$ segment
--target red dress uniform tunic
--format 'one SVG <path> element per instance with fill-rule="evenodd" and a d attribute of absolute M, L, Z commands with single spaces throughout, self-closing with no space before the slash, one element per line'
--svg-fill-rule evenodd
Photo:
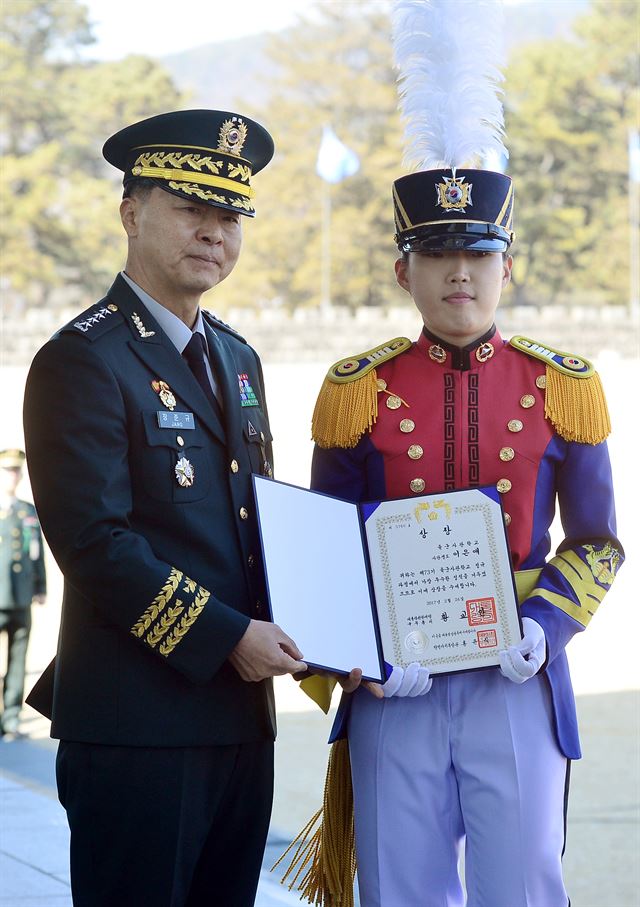
<path fill-rule="evenodd" d="M 584 629 L 611 582 L 623 555 L 617 540 L 610 465 L 605 442 L 590 444 L 563 439 L 545 415 L 546 363 L 504 342 L 495 329 L 462 351 L 425 332 L 407 350 L 375 367 L 379 387 L 377 420 L 353 448 L 315 447 L 311 487 L 353 501 L 380 500 L 493 484 L 501 491 L 514 571 L 536 570 L 534 588 L 521 605 L 521 615 L 533 618 L 544 628 L 549 658 L 544 669 L 552 690 L 557 740 L 567 758 L 580 758 L 575 705 L 564 648 L 574 633 Z M 556 556 L 547 562 L 550 546 L 549 531 L 558 502 L 565 536 Z M 343 716 L 339 714 L 333 737 L 343 735 Z"/>

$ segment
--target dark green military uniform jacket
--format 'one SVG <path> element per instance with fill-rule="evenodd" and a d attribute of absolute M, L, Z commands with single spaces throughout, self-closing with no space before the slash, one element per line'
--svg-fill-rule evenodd
<path fill-rule="evenodd" d="M 26 609 L 30 607 L 34 596 L 46 594 L 46 579 L 43 548 L 39 524 L 33 504 L 16 498 L 6 510 L 0 509 L 0 610 Z"/>
<path fill-rule="evenodd" d="M 253 618 L 268 618 L 250 473 L 270 471 L 271 441 L 259 358 L 242 337 L 205 314 L 208 347 L 224 404 L 223 420 L 215 413 L 184 359 L 121 276 L 117 278 L 106 298 L 60 330 L 38 353 L 29 372 L 25 398 L 25 436 L 30 477 L 41 525 L 66 581 L 56 664 L 45 673 L 27 701 L 51 716 L 53 737 L 97 743 L 150 746 L 188 746 L 238 743 L 273 738 L 275 724 L 271 681 L 251 684 L 242 680 L 226 659 Z"/>

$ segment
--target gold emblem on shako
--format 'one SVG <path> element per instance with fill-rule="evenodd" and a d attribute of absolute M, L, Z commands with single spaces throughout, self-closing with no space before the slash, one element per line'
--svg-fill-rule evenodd
<path fill-rule="evenodd" d="M 465 177 L 458 178 L 454 176 L 451 178 L 443 177 L 444 182 L 436 184 L 437 202 L 444 210 L 455 210 L 465 214 L 466 206 L 472 206 L 471 192 L 472 188 L 472 184 L 464 182 Z"/>
<path fill-rule="evenodd" d="M 194 467 L 186 457 L 181 457 L 177 462 L 175 468 L 175 474 L 179 485 L 186 488 L 190 487 L 194 484 L 195 474 Z"/>
<path fill-rule="evenodd" d="M 173 411 L 176 405 L 176 399 L 168 384 L 161 380 L 155 380 L 151 382 L 152 389 L 158 394 L 163 405 L 170 410 Z"/>

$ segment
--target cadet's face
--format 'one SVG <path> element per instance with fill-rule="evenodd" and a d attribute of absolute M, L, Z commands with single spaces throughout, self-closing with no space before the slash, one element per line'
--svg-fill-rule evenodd
<path fill-rule="evenodd" d="M 407 261 L 401 259 L 396 262 L 396 274 L 399 285 L 410 293 L 427 329 L 449 343 L 462 347 L 470 343 L 488 331 L 492 325 L 502 291 L 510 279 L 512 261 L 510 257 L 504 260 L 501 253 L 454 251 L 446 252 L 409 253 Z"/>
<path fill-rule="evenodd" d="M 152 296 L 161 303 L 198 298 L 204 292 L 221 282 L 232 270 L 239 256 L 242 236 L 241 215 L 234 212 L 177 196 L 155 187 L 148 196 L 124 199 L 121 205 L 121 216 L 130 241 L 127 273 Z"/>

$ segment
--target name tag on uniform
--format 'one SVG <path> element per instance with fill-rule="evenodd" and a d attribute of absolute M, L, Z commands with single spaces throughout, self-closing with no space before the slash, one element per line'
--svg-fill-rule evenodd
<path fill-rule="evenodd" d="M 157 411 L 157 415 L 158 423 L 160 428 L 172 429 L 189 430 L 195 429 L 195 421 L 193 413 L 189 412 L 163 411 Z"/>

